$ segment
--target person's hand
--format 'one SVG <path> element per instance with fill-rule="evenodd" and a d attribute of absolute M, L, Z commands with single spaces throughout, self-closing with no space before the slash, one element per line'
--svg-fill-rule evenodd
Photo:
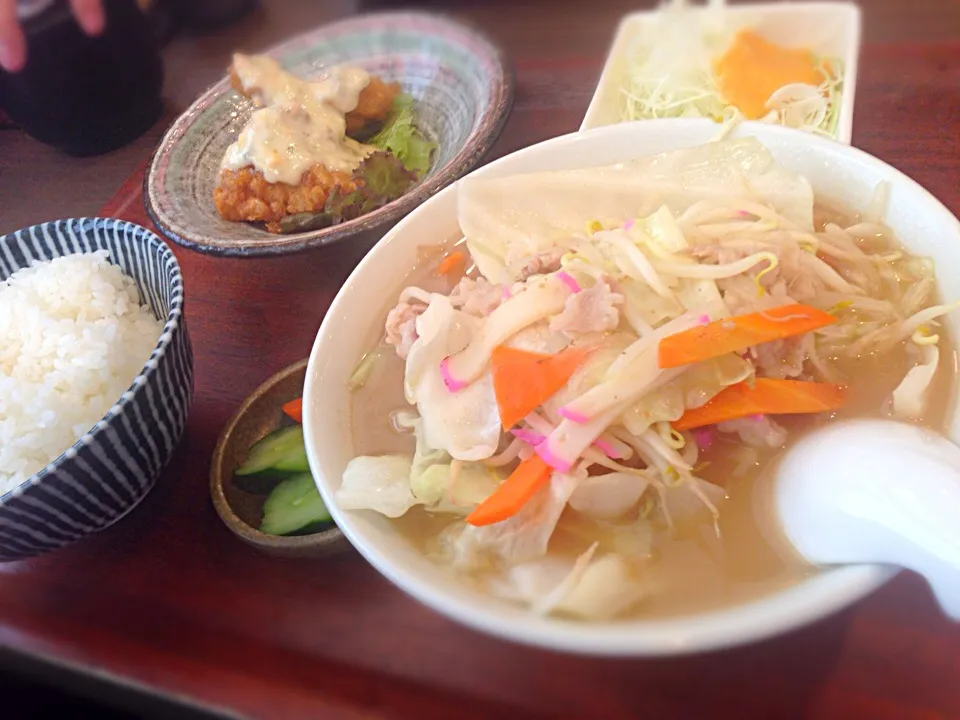
<path fill-rule="evenodd" d="M 10 72 L 18 72 L 26 65 L 26 41 L 18 20 L 17 0 L 0 0 L 0 67 Z M 86 34 L 92 36 L 100 35 L 105 26 L 105 16 L 102 0 L 70 0 L 70 5 L 77 22 Z"/>

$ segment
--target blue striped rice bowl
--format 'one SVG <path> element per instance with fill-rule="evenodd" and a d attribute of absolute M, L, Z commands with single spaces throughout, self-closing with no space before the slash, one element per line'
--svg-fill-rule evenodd
<path fill-rule="evenodd" d="M 141 371 L 103 417 L 70 447 L 39 471 L 0 496 L 0 562 L 32 557 L 63 546 L 110 526 L 136 506 L 151 489 L 183 436 L 193 393 L 193 355 L 183 316 L 183 282 L 178 262 L 168 246 L 153 233 L 138 225 L 113 219 L 79 218 L 41 224 L 0 237 L 0 282 L 35 262 L 44 262 L 79 253 L 107 252 L 109 262 L 135 281 L 140 303 L 147 306 L 163 329 Z"/>

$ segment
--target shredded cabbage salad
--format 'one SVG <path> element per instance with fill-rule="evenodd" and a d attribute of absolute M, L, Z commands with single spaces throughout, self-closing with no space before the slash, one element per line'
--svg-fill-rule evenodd
<path fill-rule="evenodd" d="M 718 122 L 737 120 L 743 115 L 738 108 L 725 100 L 719 88 L 714 70 L 714 62 L 731 42 L 734 34 L 724 27 L 724 1 L 711 0 L 702 16 L 688 13 L 685 0 L 677 0 L 662 9 L 657 22 L 649 24 L 628 49 L 627 69 L 620 94 L 620 114 L 623 121 L 668 118 L 708 118 Z M 830 137 L 836 136 L 844 74 L 843 62 L 838 58 L 818 58 L 820 84 L 788 83 L 772 93 L 767 101 L 768 112 L 759 121 L 795 128 Z"/>

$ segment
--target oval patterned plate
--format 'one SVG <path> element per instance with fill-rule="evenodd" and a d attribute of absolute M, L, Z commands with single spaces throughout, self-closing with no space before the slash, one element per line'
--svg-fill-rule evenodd
<path fill-rule="evenodd" d="M 358 16 L 321 27 L 264 52 L 301 77 L 315 77 L 336 63 L 358 66 L 388 81 L 397 81 L 416 101 L 417 127 L 438 144 L 431 170 L 417 186 L 397 200 L 352 221 L 317 231 L 280 235 L 270 233 L 258 225 L 225 221 L 218 215 L 213 200 L 221 159 L 250 116 L 252 104 L 230 88 L 227 77 L 206 91 L 168 130 L 153 156 L 145 179 L 144 200 L 150 217 L 163 234 L 175 242 L 198 251 L 231 256 L 255 256 L 288 253 L 331 243 L 396 220 L 478 164 L 500 134 L 513 102 L 513 79 L 500 51 L 477 31 L 441 16 L 414 12 L 389 12 Z"/>

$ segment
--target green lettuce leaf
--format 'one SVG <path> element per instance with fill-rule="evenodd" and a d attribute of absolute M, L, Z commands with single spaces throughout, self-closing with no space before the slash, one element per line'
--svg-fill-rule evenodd
<path fill-rule="evenodd" d="M 397 156 L 407 169 L 422 177 L 429 169 L 433 152 L 437 144 L 427 140 L 414 124 L 414 100 L 409 94 L 401 93 L 394 100 L 391 111 L 381 130 L 369 140 L 368 144 L 390 152 Z"/>
<path fill-rule="evenodd" d="M 382 206 L 403 195 L 417 180 L 416 174 L 405 167 L 399 158 L 386 151 L 377 151 L 366 157 L 353 173 L 353 178 L 361 183 L 355 191 L 345 193 L 336 188 L 328 195 L 323 212 L 314 213 L 301 213 L 283 218 L 281 222 L 281 230 L 285 233 L 309 231 L 319 229 L 357 218 Z"/>

